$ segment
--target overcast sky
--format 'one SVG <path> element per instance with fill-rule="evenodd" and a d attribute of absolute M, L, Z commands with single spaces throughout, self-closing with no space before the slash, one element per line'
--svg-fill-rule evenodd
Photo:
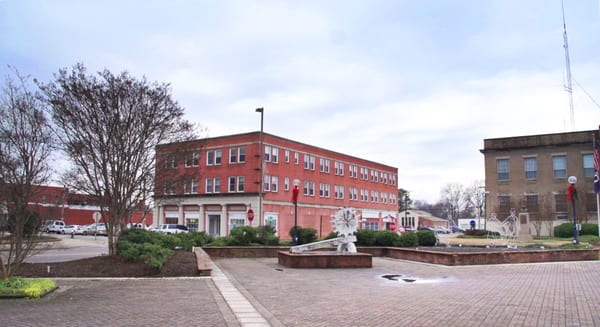
<path fill-rule="evenodd" d="M 566 76 L 561 0 L 523 0 L 270 1 L 130 1 L 0 0 L 0 73 L 5 76 L 9 64 L 23 73 L 47 82 L 60 69 L 82 61 L 92 73 L 107 68 L 115 74 L 127 69 L 134 76 L 171 84 L 173 97 L 185 108 L 187 118 L 208 128 L 209 137 L 260 130 L 260 116 L 254 108 L 264 107 L 264 132 L 397 167 L 399 187 L 409 190 L 413 199 L 436 202 L 444 185 L 457 182 L 467 186 L 484 178 L 482 147 L 484 139 L 572 131 L 568 97 L 565 92 Z M 575 130 L 597 129 L 600 120 L 600 0 L 564 0 L 572 71 Z"/>

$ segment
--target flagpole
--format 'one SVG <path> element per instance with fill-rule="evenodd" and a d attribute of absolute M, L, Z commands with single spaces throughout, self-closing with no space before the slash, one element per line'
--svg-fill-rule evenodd
<path fill-rule="evenodd" d="M 600 179 L 598 168 L 598 162 L 600 158 L 598 158 L 598 150 L 596 146 L 596 135 L 594 132 L 593 137 L 593 151 L 595 167 L 596 171 L 595 173 L 594 184 L 595 182 L 594 189 L 596 197 L 597 214 L 598 232 L 599 237 L 600 235 L 600 194 L 598 191 L 598 185 L 596 184 L 600 183 L 598 179 L 599 177 Z M 600 125 L 599 128 L 600 130 Z"/>

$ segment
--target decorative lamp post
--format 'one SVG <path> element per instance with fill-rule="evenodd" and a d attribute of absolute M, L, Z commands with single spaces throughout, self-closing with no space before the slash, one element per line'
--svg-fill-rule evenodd
<path fill-rule="evenodd" d="M 263 205 L 262 207 L 263 193 L 263 167 L 264 163 L 263 142 L 263 128 L 264 108 L 260 107 L 255 109 L 255 111 L 260 113 L 261 117 L 260 125 L 259 148 L 258 154 L 259 156 L 259 165 L 260 163 L 259 172 L 260 177 L 259 182 L 259 201 L 258 216 L 259 226 L 263 225 L 262 224 L 262 213 Z"/>
<path fill-rule="evenodd" d="M 297 220 L 297 215 L 298 217 L 297 208 L 297 203 L 299 192 L 299 185 L 300 181 L 298 179 L 294 179 L 294 188 L 292 192 L 292 201 L 294 205 L 294 224 L 293 241 L 293 245 L 298 245 L 298 239 Z"/>
<path fill-rule="evenodd" d="M 572 205 L 573 211 L 574 234 L 573 244 L 579 244 L 578 230 L 577 226 L 576 209 L 576 201 L 578 198 L 577 192 L 575 186 L 577 179 L 575 176 L 570 176 L 568 179 L 569 184 L 567 196 Z"/>

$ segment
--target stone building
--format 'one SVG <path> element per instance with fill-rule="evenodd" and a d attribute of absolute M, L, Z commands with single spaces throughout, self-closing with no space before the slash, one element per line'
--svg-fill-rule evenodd
<path fill-rule="evenodd" d="M 595 222 L 596 214 L 596 195 L 594 191 L 594 174 L 593 138 L 598 139 L 598 130 L 488 139 L 484 139 L 484 148 L 480 151 L 484 156 L 485 163 L 486 219 L 495 216 L 500 220 L 509 216 L 512 208 L 522 220 L 528 218 L 531 234 L 550 235 L 552 228 L 565 222 L 573 221 L 572 214 L 573 207 L 567 199 L 568 177 L 574 175 L 577 179 L 576 188 L 578 192 L 578 199 L 575 206 L 578 222 Z"/>

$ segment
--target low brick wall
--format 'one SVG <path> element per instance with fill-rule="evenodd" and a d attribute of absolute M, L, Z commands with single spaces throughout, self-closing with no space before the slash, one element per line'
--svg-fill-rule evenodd
<path fill-rule="evenodd" d="M 523 263 L 569 261 L 600 260 L 600 249 L 596 248 L 588 249 L 563 249 L 525 250 L 521 248 L 516 250 L 503 249 L 493 250 L 488 249 L 463 251 L 444 251 L 444 249 L 428 250 L 424 248 L 369 247 L 357 247 L 357 252 L 370 254 L 375 257 L 388 257 L 398 259 L 451 266 L 462 265 L 473 265 Z M 202 249 L 211 259 L 228 258 L 243 258 L 278 257 L 278 251 L 289 251 L 289 247 L 279 246 L 267 246 L 265 247 L 206 247 Z M 333 248 L 321 250 L 335 250 Z"/>
<path fill-rule="evenodd" d="M 345 253 L 341 254 L 331 251 L 313 251 L 305 253 L 291 253 L 288 251 L 278 251 L 278 263 L 281 265 L 292 268 L 372 268 L 372 255 L 365 253 Z"/>
<path fill-rule="evenodd" d="M 451 266 L 462 265 L 510 264 L 515 263 L 524 263 L 547 262 L 600 260 L 600 249 L 559 249 L 537 250 L 513 250 L 503 249 L 495 251 L 491 250 L 462 252 L 452 251 L 445 252 L 441 250 L 432 251 L 424 249 L 386 248 L 384 256 L 392 258 Z"/>
<path fill-rule="evenodd" d="M 201 276 L 211 276 L 212 270 L 212 261 L 210 257 L 203 249 L 199 247 L 195 247 L 193 251 L 195 253 L 196 257 L 198 270 L 198 274 Z"/>

